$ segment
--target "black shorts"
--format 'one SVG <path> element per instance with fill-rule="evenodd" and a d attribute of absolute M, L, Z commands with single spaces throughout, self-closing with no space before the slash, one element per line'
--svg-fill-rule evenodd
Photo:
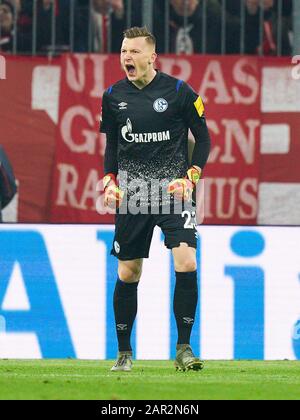
<path fill-rule="evenodd" d="M 116 214 L 116 228 L 113 246 L 111 254 L 115 256 L 122 261 L 128 261 L 137 259 L 148 258 L 152 239 L 155 226 L 159 226 L 164 234 L 165 238 L 165 246 L 169 249 L 178 248 L 182 242 L 191 247 L 197 249 L 198 235 L 196 225 L 196 213 L 193 211 L 186 211 L 181 214 L 155 215 L 139 214 L 135 215 L 129 214 Z"/>

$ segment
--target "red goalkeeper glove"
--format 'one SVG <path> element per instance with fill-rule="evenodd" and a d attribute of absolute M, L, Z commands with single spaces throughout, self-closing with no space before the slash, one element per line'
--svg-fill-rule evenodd
<path fill-rule="evenodd" d="M 200 168 L 193 165 L 187 172 L 187 176 L 185 178 L 177 179 L 171 182 L 168 187 L 168 193 L 173 194 L 175 199 L 180 200 L 189 201 L 192 199 L 192 195 L 193 191 L 196 187 L 201 178 L 201 174 L 202 172 Z"/>
<path fill-rule="evenodd" d="M 117 184 L 117 182 L 116 178 L 114 174 L 108 174 L 103 178 L 104 192 L 104 202 L 105 206 L 115 209 L 120 207 L 122 203 L 124 195 L 124 192 L 122 191 L 121 190 Z"/>

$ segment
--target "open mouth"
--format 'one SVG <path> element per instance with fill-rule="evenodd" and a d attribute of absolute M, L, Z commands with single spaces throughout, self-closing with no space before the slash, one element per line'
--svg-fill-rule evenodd
<path fill-rule="evenodd" d="M 134 77 L 136 74 L 136 70 L 134 66 L 135 65 L 130 64 L 129 65 L 125 65 L 127 71 L 129 76 L 132 77 Z"/>

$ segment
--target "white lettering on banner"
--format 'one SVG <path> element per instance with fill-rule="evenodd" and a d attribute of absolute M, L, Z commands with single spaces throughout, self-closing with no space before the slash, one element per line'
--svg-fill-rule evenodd
<path fill-rule="evenodd" d="M 56 202 L 57 206 L 66 206 L 70 205 L 73 208 L 79 208 L 75 193 L 78 185 L 79 175 L 76 169 L 73 165 L 65 164 L 58 164 L 57 167 L 59 171 L 58 192 L 58 196 Z"/>
<path fill-rule="evenodd" d="M 94 79 L 94 84 L 93 88 L 90 92 L 90 96 L 94 98 L 99 99 L 100 96 L 102 96 L 105 89 L 105 83 L 104 79 L 105 71 L 105 63 L 109 58 L 109 56 L 105 55 L 95 54 L 97 55 L 90 55 L 89 57 L 92 62 L 93 62 Z"/>
<path fill-rule="evenodd" d="M 91 169 L 88 176 L 84 186 L 83 191 L 79 205 L 81 209 L 88 210 L 92 210 L 92 211 L 96 210 L 96 202 L 98 197 L 97 190 L 97 185 L 99 181 L 99 174 L 97 170 L 95 169 Z M 93 206 L 88 206 L 88 200 L 92 205 Z"/>
<path fill-rule="evenodd" d="M 205 103 L 209 103 L 209 100 L 206 94 L 207 90 L 211 89 L 216 91 L 216 96 L 214 100 L 215 104 L 229 104 L 233 102 L 233 100 L 227 88 L 220 61 L 212 60 L 208 65 L 203 78 L 202 83 L 199 90 L 200 95 Z"/>
<path fill-rule="evenodd" d="M 173 75 L 180 80 L 188 81 L 190 78 L 192 74 L 193 69 L 191 64 L 190 61 L 184 59 L 178 58 L 170 58 L 160 57 L 159 62 L 161 66 L 161 71 L 168 74 Z M 178 71 L 179 68 L 179 73 Z"/>
<path fill-rule="evenodd" d="M 251 60 L 244 58 L 237 61 L 233 68 L 232 76 L 237 85 L 232 87 L 232 92 L 227 85 L 227 81 L 223 72 L 220 61 L 215 60 L 211 60 L 206 67 L 202 81 L 199 88 L 199 92 L 205 102 L 209 102 L 206 92 L 210 89 L 216 91 L 215 104 L 228 104 L 232 103 L 249 105 L 254 104 L 259 93 L 259 81 L 255 76 L 248 71 L 251 69 L 256 73 L 257 69 Z M 93 68 L 93 87 L 88 94 L 92 97 L 97 98 L 102 95 L 105 88 L 104 84 L 105 64 L 109 57 L 105 56 L 81 54 L 76 54 L 71 57 L 68 57 L 66 63 L 66 78 L 69 88 L 76 92 L 83 92 L 87 89 L 86 82 L 86 70 L 87 62 L 90 61 Z M 187 81 L 191 78 L 193 70 L 191 62 L 185 59 L 160 57 L 159 61 L 161 67 L 161 71 L 175 76 L 181 80 Z M 250 94 L 245 96 L 238 86 L 239 85 L 250 90 Z"/>
<path fill-rule="evenodd" d="M 207 123 L 210 130 L 216 135 L 220 135 L 225 138 L 224 147 L 225 148 L 224 153 L 219 145 L 213 146 L 212 150 L 210 154 L 209 163 L 216 163 L 217 161 L 228 164 L 233 164 L 237 162 L 237 157 L 234 151 L 233 143 L 234 139 L 245 161 L 249 166 L 255 162 L 256 141 L 256 129 L 260 127 L 260 122 L 257 120 L 249 120 L 245 121 L 246 128 L 244 129 L 241 121 L 237 120 L 228 120 L 224 119 L 220 122 L 224 127 L 226 131 L 221 132 L 217 122 L 213 120 L 208 120 Z M 249 132 L 245 132 L 247 128 Z"/>
<path fill-rule="evenodd" d="M 229 164 L 236 162 L 236 158 L 233 154 L 233 138 L 235 138 L 241 152 L 245 161 L 249 165 L 254 164 L 255 158 L 255 148 L 256 144 L 255 131 L 260 126 L 260 122 L 257 120 L 249 120 L 245 122 L 245 123 L 249 130 L 249 138 L 244 132 L 240 122 L 236 120 L 229 120 L 223 119 L 222 122 L 226 129 L 225 144 L 225 154 L 221 157 L 220 162 Z"/>
<path fill-rule="evenodd" d="M 235 85 L 232 89 L 233 96 L 234 98 L 234 102 L 238 104 L 250 105 L 255 103 L 259 94 L 259 89 L 260 87 L 258 79 L 256 77 L 245 71 L 245 67 L 250 67 L 257 73 L 258 70 L 256 65 L 253 64 L 253 61 L 250 62 L 248 58 L 245 58 L 238 61 L 235 65 L 233 69 L 233 76 L 235 81 L 240 85 L 250 90 L 250 96 L 243 96 L 240 90 Z"/>
<path fill-rule="evenodd" d="M 221 147 L 218 145 L 212 145 L 208 161 L 208 163 L 215 163 L 218 159 L 221 152 Z M 215 136 L 221 135 L 221 132 L 218 125 L 216 121 L 209 119 L 207 119 L 207 125 L 209 129 L 213 134 Z"/>
<path fill-rule="evenodd" d="M 96 204 L 99 197 L 97 186 L 99 182 L 99 172 L 95 169 L 91 169 L 89 172 L 83 187 L 82 191 L 80 191 L 79 180 L 79 173 L 73 165 L 65 164 L 60 164 L 57 166 L 59 171 L 58 192 L 58 196 L 56 201 L 56 205 L 61 206 L 69 206 L 72 208 L 83 210 L 87 210 L 96 211 Z M 80 199 L 76 199 L 79 195 Z"/>
<path fill-rule="evenodd" d="M 108 60 L 109 56 L 95 55 L 79 54 L 74 54 L 72 57 L 68 57 L 66 63 L 67 69 L 66 74 L 66 78 L 68 85 L 73 91 L 78 92 L 83 92 L 87 90 L 86 67 L 89 64 L 91 64 L 93 68 L 93 83 L 92 88 L 89 93 L 90 97 L 99 98 L 103 93 L 105 89 L 104 84 L 104 76 L 105 72 L 104 63 Z"/>
<path fill-rule="evenodd" d="M 88 56 L 85 54 L 75 54 L 66 58 L 66 80 L 68 85 L 70 89 L 76 92 L 83 92 L 85 88 L 85 61 Z M 74 63 L 75 59 L 77 61 L 77 65 L 75 69 Z"/>
<path fill-rule="evenodd" d="M 239 195 L 240 193 L 241 204 L 238 208 L 239 215 L 241 219 L 251 219 L 255 218 L 258 212 L 258 200 L 257 196 L 258 188 L 258 180 L 254 179 L 246 178 L 241 182 Z M 250 207 L 250 212 L 247 213 L 243 208 L 242 205 Z M 252 189 L 252 193 L 248 190 Z"/>
<path fill-rule="evenodd" d="M 237 213 L 243 220 L 252 219 L 257 214 L 258 202 L 257 198 L 258 182 L 256 179 L 251 178 L 247 178 L 240 182 L 239 178 L 211 178 L 207 177 L 205 180 L 205 198 L 204 202 L 205 208 L 205 217 L 210 218 L 214 216 L 222 220 L 226 220 L 231 218 Z M 246 212 L 245 207 L 249 208 L 249 212 Z M 224 200 L 226 196 L 227 201 Z M 226 209 L 224 208 L 226 204 Z"/>
<path fill-rule="evenodd" d="M 96 154 L 96 142 L 99 137 L 97 132 L 94 127 L 94 121 L 93 116 L 90 110 L 82 106 L 75 106 L 68 109 L 63 116 L 61 121 L 60 128 L 62 138 L 64 142 L 69 148 L 72 152 L 77 153 L 87 153 L 91 155 Z M 91 129 L 82 129 L 81 133 L 84 137 L 84 141 L 80 144 L 76 144 L 72 136 L 73 133 L 72 130 L 75 118 L 80 118 L 86 121 L 88 125 Z"/>
<path fill-rule="evenodd" d="M 259 79 L 253 73 L 257 74 L 257 68 L 254 63 L 254 61 L 247 58 L 244 58 L 237 61 L 233 68 L 233 78 L 237 85 L 232 87 L 232 93 L 226 83 L 228 83 L 224 75 L 220 62 L 216 60 L 211 60 L 205 70 L 203 78 L 199 90 L 200 95 L 206 103 L 210 103 L 206 92 L 211 89 L 217 93 L 214 101 L 217 104 L 230 104 L 233 102 L 237 104 L 251 105 L 255 103 L 259 94 Z M 191 78 L 193 70 L 190 60 L 160 57 L 159 61 L 161 65 L 161 70 L 167 74 L 171 74 L 182 80 L 187 81 Z M 249 95 L 243 94 L 245 88 L 251 91 Z M 243 91 L 239 89 L 238 85 L 244 88 Z M 252 74 L 248 71 L 252 69 Z"/>
<path fill-rule="evenodd" d="M 216 198 L 216 212 L 219 217 L 224 220 L 229 219 L 233 217 L 235 211 L 237 198 L 236 195 L 236 190 L 239 183 L 239 178 L 230 178 L 228 179 L 217 179 L 216 182 L 217 191 Z M 229 199 L 228 209 L 227 211 L 223 208 L 225 203 L 225 194 Z M 229 186 L 229 192 L 227 191 Z M 226 185 L 226 190 L 224 189 Z"/>

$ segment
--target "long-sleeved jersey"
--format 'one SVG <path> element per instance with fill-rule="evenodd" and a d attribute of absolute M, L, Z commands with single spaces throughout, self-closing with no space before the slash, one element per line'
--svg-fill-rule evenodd
<path fill-rule="evenodd" d="M 102 120 L 100 130 L 107 134 L 107 142 L 104 166 L 105 174 L 112 173 L 121 177 L 120 184 L 126 175 L 127 185 L 135 181 L 137 186 L 144 182 L 155 185 L 159 181 L 166 180 L 171 181 L 175 179 L 185 177 L 189 165 L 196 165 L 203 169 L 208 159 L 211 144 L 204 114 L 204 106 L 201 99 L 188 84 L 168 75 L 158 71 L 152 82 L 144 88 L 140 90 L 127 79 L 122 80 L 111 87 L 104 93 L 102 104 Z M 191 163 L 188 159 L 188 132 L 190 128 L 195 138 L 196 142 Z M 146 202 L 149 198 L 143 197 L 140 202 Z"/>

